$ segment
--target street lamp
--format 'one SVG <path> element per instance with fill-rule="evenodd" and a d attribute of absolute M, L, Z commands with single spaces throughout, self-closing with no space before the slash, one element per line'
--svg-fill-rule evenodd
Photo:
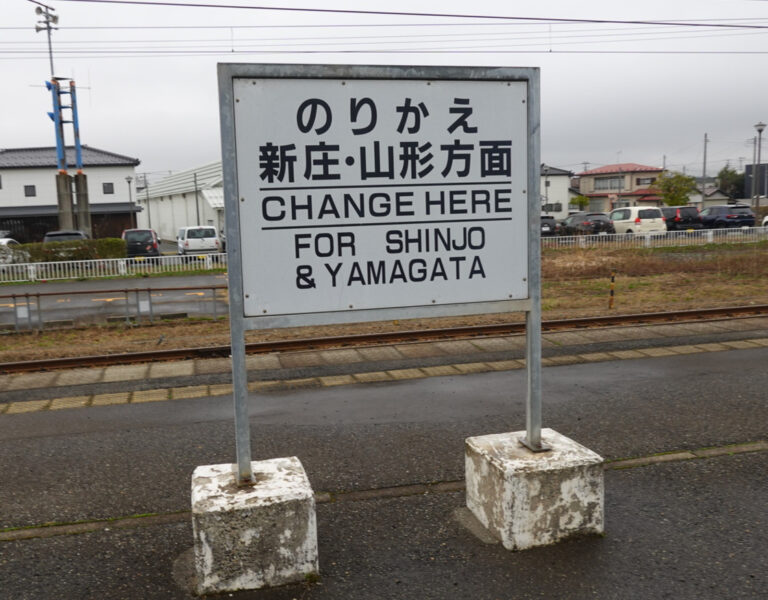
<path fill-rule="evenodd" d="M 760 207 L 760 194 L 761 190 L 759 185 L 760 181 L 760 175 L 761 169 L 760 165 L 761 161 L 761 143 L 762 133 L 767 125 L 761 121 L 754 125 L 754 126 L 758 133 L 757 156 L 757 162 L 756 166 L 758 179 L 755 187 L 756 191 L 756 199 L 755 206 L 756 212 Z M 755 173 L 753 173 L 753 177 L 756 177 Z"/>
<path fill-rule="evenodd" d="M 130 175 L 125 177 L 128 187 L 129 199 L 129 203 L 131 216 L 131 220 L 132 228 L 136 228 L 136 212 L 135 214 L 132 198 L 132 188 L 131 184 L 134 178 Z"/>

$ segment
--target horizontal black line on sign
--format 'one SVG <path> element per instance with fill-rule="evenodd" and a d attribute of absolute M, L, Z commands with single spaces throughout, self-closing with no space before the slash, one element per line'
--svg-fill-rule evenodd
<path fill-rule="evenodd" d="M 373 226 L 390 226 L 413 225 L 436 225 L 454 223 L 473 223 L 503 221 L 511 221 L 512 217 L 500 217 L 496 218 L 468 219 L 442 220 L 418 221 L 390 222 L 364 223 L 348 223 L 336 224 L 314 225 L 296 225 L 282 226 L 262 227 L 262 231 L 275 230 L 310 229 L 315 228 L 341 228 L 339 227 L 349 228 Z"/>
<path fill-rule="evenodd" d="M 381 183 L 373 184 L 345 185 L 311 186 L 294 186 L 279 187 L 259 188 L 259 192 L 284 191 L 319 190 L 342 189 L 369 188 L 386 188 L 409 187 L 440 187 L 457 186 L 496 185 L 511 185 L 511 181 L 505 180 L 503 181 L 480 181 L 476 182 L 436 183 L 408 183 L 386 184 Z"/>

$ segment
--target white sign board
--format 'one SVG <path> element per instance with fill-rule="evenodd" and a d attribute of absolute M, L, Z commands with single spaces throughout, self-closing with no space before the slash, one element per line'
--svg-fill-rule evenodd
<path fill-rule="evenodd" d="M 528 298 L 527 81 L 505 81 L 279 78 L 233 78 L 234 123 L 244 316 L 251 317 L 518 300 Z"/>

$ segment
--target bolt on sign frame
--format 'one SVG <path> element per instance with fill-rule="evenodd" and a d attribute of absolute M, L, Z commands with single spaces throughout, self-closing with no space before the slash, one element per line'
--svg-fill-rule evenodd
<path fill-rule="evenodd" d="M 526 446 L 534 451 L 545 450 L 541 442 L 541 348 L 539 170 L 540 85 L 538 68 L 251 64 L 218 64 L 228 262 L 237 465 L 240 484 L 252 482 L 244 335 L 247 330 L 281 327 L 506 312 L 526 312 L 527 353 Z"/>

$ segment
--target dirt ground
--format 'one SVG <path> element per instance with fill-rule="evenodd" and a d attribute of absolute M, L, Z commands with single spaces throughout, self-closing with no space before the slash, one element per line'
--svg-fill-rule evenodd
<path fill-rule="evenodd" d="M 752 304 L 768 304 L 768 248 L 759 244 L 741 248 L 661 252 L 568 250 L 545 253 L 542 263 L 542 308 L 544 320 L 612 314 L 624 314 Z M 186 347 L 225 345 L 229 343 L 229 321 L 187 320 L 129 327 L 123 324 L 27 333 L 3 332 L 0 336 L 0 363 L 68 356 L 82 356 Z M 326 336 L 521 321 L 524 315 L 517 313 L 504 313 L 455 318 L 421 319 L 247 332 L 247 341 L 307 338 Z M 609 310 L 610 273 L 615 272 L 614 308 Z"/>

